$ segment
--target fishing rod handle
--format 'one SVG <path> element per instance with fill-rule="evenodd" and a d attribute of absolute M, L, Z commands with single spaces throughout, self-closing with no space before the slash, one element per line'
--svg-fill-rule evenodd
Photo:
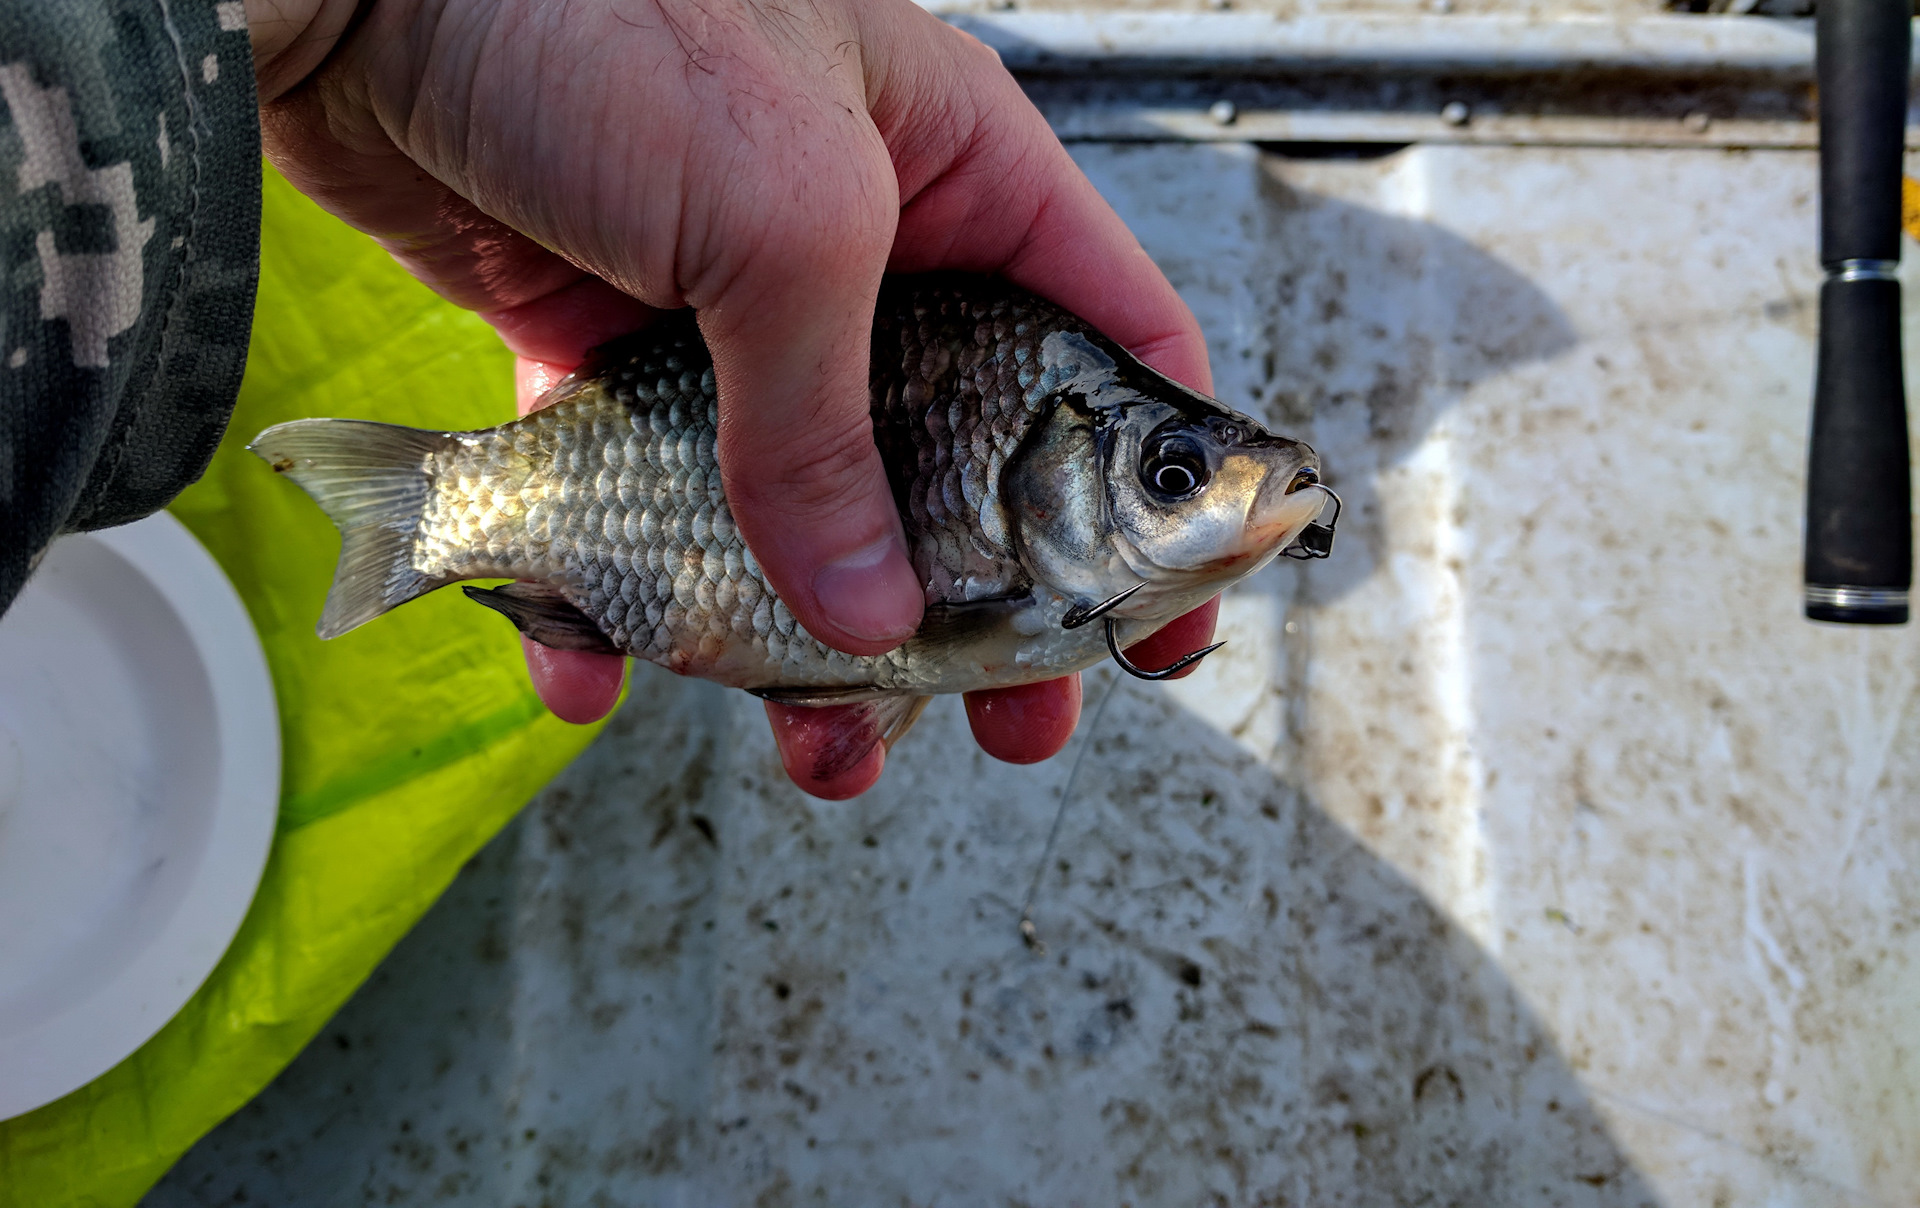
<path fill-rule="evenodd" d="M 1901 249 L 1901 185 L 1911 48 L 1909 0 L 1821 0 L 1816 17 L 1821 183 L 1821 259 L 1828 276 L 1821 290 L 1818 356 L 1809 463 L 1804 561 L 1805 613 L 1810 619 L 1863 624 L 1898 624 L 1908 621 L 1912 563 L 1912 507 L 1901 337 L 1901 292 L 1896 276 Z"/>
<path fill-rule="evenodd" d="M 1829 279 L 1821 289 L 1820 335 L 1809 470 L 1805 556 L 1806 616 L 1818 620 L 1873 624 L 1906 623 L 1912 564 L 1911 494 L 1900 329 L 1900 286 L 1887 277 L 1853 277 L 1842 274 Z"/>

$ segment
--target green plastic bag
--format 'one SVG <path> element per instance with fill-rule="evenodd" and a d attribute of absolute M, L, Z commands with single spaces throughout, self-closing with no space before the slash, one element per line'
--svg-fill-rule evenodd
<path fill-rule="evenodd" d="M 306 1044 L 446 887 L 464 862 L 591 739 L 596 730 L 559 723 L 537 701 L 509 626 L 455 592 L 437 592 L 347 636 L 322 644 L 312 632 L 339 547 L 332 525 L 304 495 L 243 449 L 247 440 L 273 422 L 311 416 L 361 417 L 434 428 L 484 427 L 512 417 L 511 359 L 486 324 L 431 295 L 365 238 L 326 215 L 269 170 L 265 190 L 261 283 L 248 369 L 232 425 L 207 475 L 171 508 L 226 569 L 252 616 L 270 664 L 281 714 L 284 766 L 278 828 L 262 883 L 239 933 L 206 984 L 154 1038 L 107 1074 L 63 1099 L 0 1125 L 0 1206 L 24 1208 L 133 1205 L 196 1140 L 264 1087 Z"/>

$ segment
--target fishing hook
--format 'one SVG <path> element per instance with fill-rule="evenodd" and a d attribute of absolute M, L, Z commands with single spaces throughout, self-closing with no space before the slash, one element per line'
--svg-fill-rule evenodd
<path fill-rule="evenodd" d="M 1299 560 L 1323 559 L 1330 556 L 1337 524 L 1343 509 L 1343 502 L 1338 494 L 1325 485 L 1317 482 L 1311 485 L 1322 491 L 1332 500 L 1334 507 L 1333 518 L 1321 525 L 1317 520 L 1306 527 L 1291 545 L 1282 551 L 1283 556 Z"/>
<path fill-rule="evenodd" d="M 1109 613 L 1147 585 L 1143 582 L 1120 592 L 1106 600 L 1090 606 L 1076 604 L 1067 611 L 1061 622 L 1063 629 L 1070 630 L 1076 629 Z"/>
<path fill-rule="evenodd" d="M 1122 670 L 1139 679 L 1151 681 L 1167 680 L 1197 663 L 1211 653 L 1223 646 L 1225 642 L 1217 642 L 1182 657 L 1163 669 L 1151 671 L 1140 668 L 1129 661 L 1118 644 L 1113 620 L 1109 617 L 1105 623 L 1106 642 L 1113 659 Z"/>
<path fill-rule="evenodd" d="M 1226 643 L 1219 642 L 1184 656 L 1168 667 L 1155 671 L 1142 669 L 1128 660 L 1118 645 L 1114 621 L 1108 614 L 1147 585 L 1142 582 L 1120 592 L 1106 600 L 1090 606 L 1075 604 L 1064 616 L 1061 623 L 1063 628 L 1069 630 L 1081 627 L 1093 620 L 1104 618 L 1106 642 L 1113 658 L 1120 668 L 1136 678 L 1152 681 L 1165 680 L 1194 665 Z"/>

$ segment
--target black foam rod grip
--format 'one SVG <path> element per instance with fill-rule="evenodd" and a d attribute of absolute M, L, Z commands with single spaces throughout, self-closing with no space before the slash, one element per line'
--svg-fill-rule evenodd
<path fill-rule="evenodd" d="M 1910 0 L 1821 0 L 1815 13 L 1821 179 L 1821 260 L 1829 266 L 1849 259 L 1898 260 L 1900 252 L 1901 175 L 1911 53 Z"/>
<path fill-rule="evenodd" d="M 1808 616 L 1814 619 L 1868 623 L 1904 623 L 1907 619 L 1906 591 L 1912 580 L 1911 492 L 1900 330 L 1900 285 L 1894 280 L 1835 278 L 1823 284 L 1820 303 L 1820 334 L 1808 487 L 1805 562 Z"/>

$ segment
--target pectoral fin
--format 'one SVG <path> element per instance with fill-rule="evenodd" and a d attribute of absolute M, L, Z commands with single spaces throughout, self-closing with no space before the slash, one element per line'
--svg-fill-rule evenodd
<path fill-rule="evenodd" d="M 931 657 L 960 650 L 984 641 L 999 631 L 1022 609 L 1032 604 L 1029 594 L 971 601 L 930 604 L 926 607 L 921 624 L 908 643 L 916 654 Z"/>
<path fill-rule="evenodd" d="M 462 589 L 471 599 L 508 617 L 522 633 L 537 643 L 559 650 L 578 650 L 619 655 L 623 653 L 596 624 L 552 586 L 534 582 L 515 582 L 491 589 L 467 585 Z"/>

